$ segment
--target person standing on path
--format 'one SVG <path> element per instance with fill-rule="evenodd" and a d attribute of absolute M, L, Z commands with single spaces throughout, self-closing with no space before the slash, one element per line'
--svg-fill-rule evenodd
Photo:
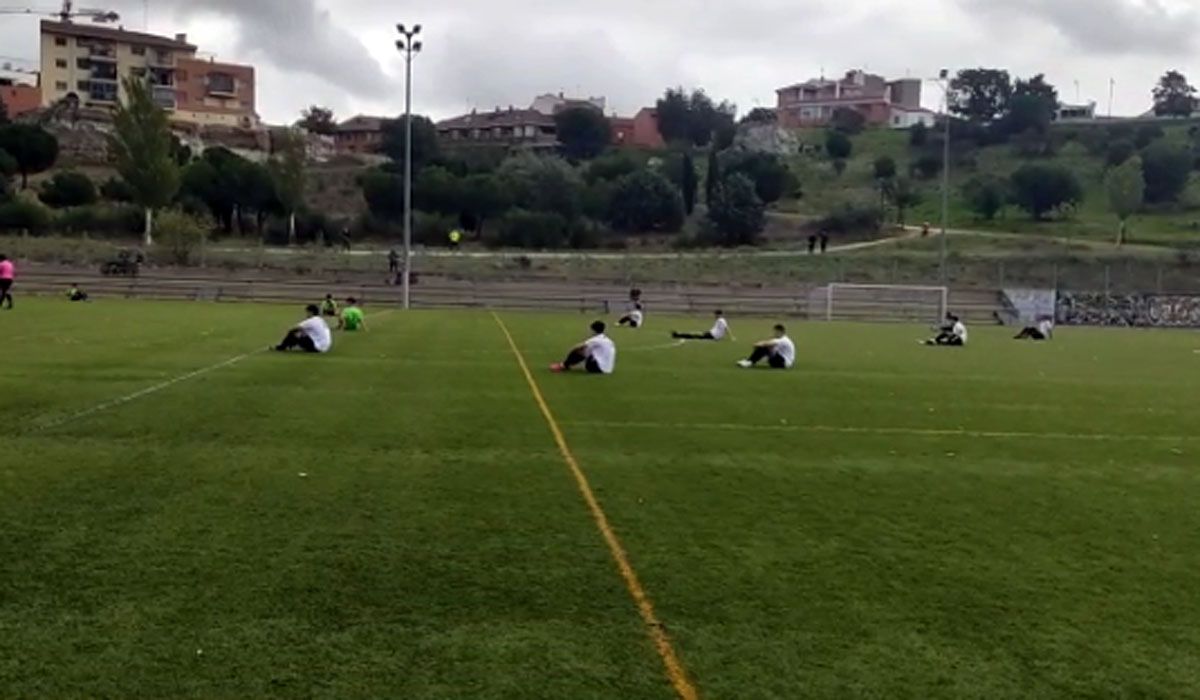
<path fill-rule="evenodd" d="M 0 308 L 7 302 L 7 309 L 11 310 L 13 307 L 13 298 L 11 290 L 15 281 L 15 267 L 12 261 L 10 261 L 6 255 L 0 254 Z"/>

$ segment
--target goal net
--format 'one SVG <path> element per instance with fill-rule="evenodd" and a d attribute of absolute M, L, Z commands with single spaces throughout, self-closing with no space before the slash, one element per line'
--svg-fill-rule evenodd
<path fill-rule="evenodd" d="M 815 289 L 810 302 L 811 316 L 828 320 L 939 323 L 947 313 L 949 292 L 947 287 L 878 285 L 832 284 L 826 287 Z"/>

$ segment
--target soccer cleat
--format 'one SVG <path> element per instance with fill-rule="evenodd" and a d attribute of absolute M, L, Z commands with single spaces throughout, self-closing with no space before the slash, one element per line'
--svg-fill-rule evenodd
<path fill-rule="evenodd" d="M 561 373 L 565 371 L 565 365 L 561 363 L 555 363 L 550 366 L 550 371 L 554 373 Z"/>
<path fill-rule="evenodd" d="M 752 368 L 753 364 L 748 360 L 742 360 L 737 363 L 739 367 L 747 369 Z"/>

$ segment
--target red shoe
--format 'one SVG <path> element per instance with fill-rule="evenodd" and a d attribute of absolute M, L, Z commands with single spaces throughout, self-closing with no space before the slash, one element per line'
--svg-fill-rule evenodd
<path fill-rule="evenodd" d="M 554 373 L 563 373 L 566 369 L 563 363 L 555 363 L 550 366 L 550 371 Z"/>

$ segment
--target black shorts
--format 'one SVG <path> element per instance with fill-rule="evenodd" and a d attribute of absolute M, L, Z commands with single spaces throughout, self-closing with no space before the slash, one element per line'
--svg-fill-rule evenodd
<path fill-rule="evenodd" d="M 0 295 L 6 294 L 13 286 L 13 280 L 9 279 L 0 279 Z"/>
<path fill-rule="evenodd" d="M 587 373 L 592 374 L 604 374 L 604 373 L 595 359 L 589 356 L 585 362 L 585 369 Z"/>
<path fill-rule="evenodd" d="M 787 364 L 785 359 L 780 355 L 776 354 L 770 356 L 768 360 L 769 366 L 774 369 L 788 369 Z"/>

